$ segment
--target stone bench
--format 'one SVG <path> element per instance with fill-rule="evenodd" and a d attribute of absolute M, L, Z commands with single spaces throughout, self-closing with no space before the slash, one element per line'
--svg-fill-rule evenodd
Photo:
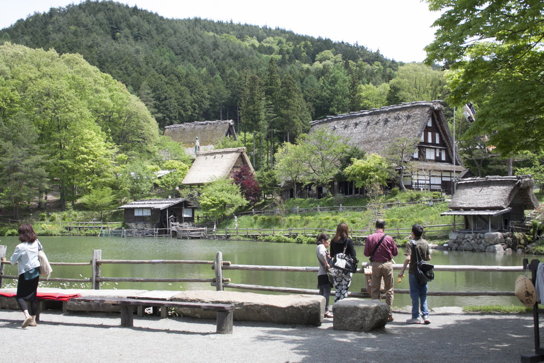
<path fill-rule="evenodd" d="M 72 303 L 82 302 L 106 305 L 119 305 L 121 314 L 121 326 L 126 327 L 133 327 L 134 308 L 140 306 L 151 306 L 164 307 L 183 308 L 198 309 L 206 311 L 214 311 L 216 315 L 216 332 L 220 334 L 231 334 L 233 330 L 233 313 L 235 308 L 233 304 L 198 303 L 194 302 L 160 300 L 146 299 L 103 297 L 79 297 L 71 300 Z"/>
<path fill-rule="evenodd" d="M 389 308 L 386 303 L 375 300 L 352 298 L 347 298 L 336 302 L 333 306 L 333 329 L 338 330 L 361 331 L 368 332 L 372 330 L 382 328 L 386 325 L 389 312 Z"/>

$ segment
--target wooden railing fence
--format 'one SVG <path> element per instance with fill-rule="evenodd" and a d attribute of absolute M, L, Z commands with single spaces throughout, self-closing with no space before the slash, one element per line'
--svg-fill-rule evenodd
<path fill-rule="evenodd" d="M 51 278 L 47 281 L 78 283 L 89 283 L 92 289 L 100 289 L 100 284 L 104 282 L 149 282 L 153 283 L 162 282 L 174 283 L 179 282 L 190 282 L 209 283 L 218 290 L 223 290 L 227 288 L 246 290 L 289 293 L 318 294 L 317 289 L 311 289 L 258 285 L 238 283 L 233 283 L 230 278 L 225 278 L 224 273 L 230 270 L 266 271 L 275 272 L 280 271 L 317 273 L 319 267 L 255 265 L 233 264 L 229 261 L 223 261 L 222 252 L 217 252 L 215 260 L 130 260 L 102 259 L 102 250 L 94 250 L 91 262 L 50 262 L 52 266 L 90 266 L 91 274 L 90 278 Z M 101 266 L 107 264 L 138 264 L 142 265 L 153 264 L 189 264 L 209 265 L 214 271 L 213 276 L 184 278 L 156 278 L 134 277 L 108 277 L 102 276 Z M 470 265 L 435 265 L 435 271 L 468 271 L 491 272 L 523 272 L 523 266 L 492 266 Z M 428 295 L 439 296 L 514 296 L 513 291 L 431 291 Z M 0 289 L 4 279 L 16 280 L 18 276 L 4 275 L 4 265 L 10 265 L 9 261 L 0 263 Z M 352 291 L 349 296 L 356 297 L 369 297 L 366 292 Z M 0 245 L 0 257 L 5 257 L 7 247 Z M 408 294 L 410 290 L 402 289 L 395 289 L 395 293 Z M 402 264 L 396 264 L 392 267 L 396 270 L 402 269 Z M 361 268 L 355 273 L 363 273 L 363 269 Z"/>

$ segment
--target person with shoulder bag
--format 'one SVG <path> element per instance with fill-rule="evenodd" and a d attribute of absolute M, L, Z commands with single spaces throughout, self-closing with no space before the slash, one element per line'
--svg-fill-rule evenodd
<path fill-rule="evenodd" d="M 337 227 L 335 236 L 332 240 L 330 247 L 333 258 L 333 278 L 335 290 L 335 302 L 345 298 L 348 296 L 348 290 L 352 280 L 352 273 L 357 264 L 356 254 L 353 242 L 349 236 L 349 226 L 345 223 L 340 223 Z M 338 260 L 346 261 L 350 261 L 352 265 L 347 268 L 348 266 L 339 267 Z"/>
<path fill-rule="evenodd" d="M 39 253 L 43 248 L 30 224 L 21 224 L 18 230 L 20 242 L 16 247 L 14 252 L 10 259 L 12 264 L 17 264 L 19 274 L 17 287 L 16 300 L 23 313 L 25 318 L 22 324 L 22 328 L 29 326 L 36 326 L 36 316 L 38 307 L 37 298 L 37 290 L 39 281 L 40 271 Z"/>
<path fill-rule="evenodd" d="M 397 246 L 393 238 L 385 234 L 385 220 L 378 219 L 375 224 L 376 229 L 375 233 L 369 235 L 366 239 L 364 250 L 364 255 L 368 257 L 372 268 L 371 283 L 371 298 L 380 300 L 380 292 L 382 280 L 383 280 L 385 293 L 385 301 L 389 308 L 388 322 L 393 321 L 392 310 L 392 306 L 394 295 L 394 290 L 393 257 L 397 256 L 398 252 Z"/>
<path fill-rule="evenodd" d="M 398 276 L 402 279 L 405 269 L 409 264 L 409 277 L 410 295 L 412 302 L 411 318 L 406 321 L 407 324 L 430 324 L 429 315 L 429 310 L 427 302 L 427 280 L 418 279 L 417 272 L 419 260 L 428 261 L 431 259 L 429 246 L 427 241 L 422 238 L 424 227 L 415 223 L 412 227 L 412 238 L 407 245 L 406 256 L 402 269 Z"/>

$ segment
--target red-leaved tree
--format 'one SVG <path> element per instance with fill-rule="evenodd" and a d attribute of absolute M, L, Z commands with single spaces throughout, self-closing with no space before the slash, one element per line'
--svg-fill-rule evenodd
<path fill-rule="evenodd" d="M 239 186 L 244 197 L 248 201 L 253 204 L 259 200 L 261 191 L 259 184 L 254 175 L 248 166 L 244 165 L 238 170 L 233 173 L 232 177 L 235 183 Z"/>

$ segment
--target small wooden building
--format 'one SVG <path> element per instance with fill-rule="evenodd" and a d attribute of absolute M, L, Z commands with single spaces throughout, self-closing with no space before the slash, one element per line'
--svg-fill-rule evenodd
<path fill-rule="evenodd" d="M 182 198 L 172 198 L 168 199 L 155 199 L 135 201 L 118 207 L 124 210 L 124 222 L 128 229 L 151 229 L 158 228 L 162 229 L 170 228 L 170 223 L 173 222 L 193 224 L 195 219 L 195 212 L 196 206 L 186 199 Z"/>
<path fill-rule="evenodd" d="M 456 191 L 449 206 L 450 210 L 441 214 L 446 215 L 461 216 L 464 220 L 464 232 L 481 232 L 510 231 L 514 225 L 522 223 L 525 218 L 525 210 L 534 209 L 539 205 L 533 191 L 533 179 L 528 176 L 489 176 L 482 178 L 473 178 L 461 179 L 457 184 Z"/>
<path fill-rule="evenodd" d="M 213 150 L 199 153 L 196 158 L 184 179 L 181 185 L 201 185 L 206 184 L 218 179 L 225 178 L 229 178 L 244 165 L 248 166 L 251 172 L 255 172 L 243 146 L 240 148 L 234 148 Z"/>
<path fill-rule="evenodd" d="M 208 151 L 214 149 L 216 144 L 222 139 L 226 137 L 230 137 L 236 140 L 236 134 L 233 120 L 218 120 L 216 121 L 199 121 L 170 125 L 165 127 L 164 135 L 168 136 L 177 142 L 181 143 L 189 155 L 195 156 L 195 143 L 198 137 L 199 148 L 200 152 Z"/>
<path fill-rule="evenodd" d="M 405 166 L 404 184 L 407 188 L 429 190 L 445 191 L 451 194 L 454 180 L 462 176 L 466 170 L 462 165 L 457 151 L 454 147 L 453 141 L 444 112 L 444 104 L 440 101 L 420 101 L 384 107 L 378 109 L 366 110 L 333 116 L 311 122 L 311 132 L 320 129 L 324 129 L 331 133 L 342 137 L 350 144 L 367 153 L 373 153 L 383 156 L 390 154 L 392 145 L 402 139 L 410 141 L 409 145 L 415 145 L 413 149 L 407 150 L 404 155 Z"/>

